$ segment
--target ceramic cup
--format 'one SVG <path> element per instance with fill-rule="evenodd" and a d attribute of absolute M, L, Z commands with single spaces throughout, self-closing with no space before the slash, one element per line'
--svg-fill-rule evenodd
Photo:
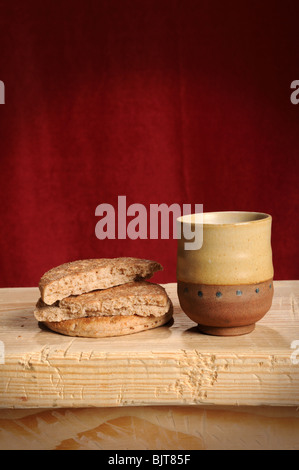
<path fill-rule="evenodd" d="M 242 335 L 250 332 L 255 328 L 255 323 L 261 319 L 271 307 L 273 295 L 273 271 L 271 241 L 271 233 L 272 217 L 267 214 L 255 212 L 212 212 L 202 214 L 202 222 L 197 222 L 195 215 L 183 216 L 177 219 L 177 224 L 182 224 L 180 228 L 181 236 L 178 240 L 177 267 L 178 295 L 181 307 L 188 317 L 197 323 L 200 331 L 207 334 L 225 336 Z M 186 249 L 183 224 L 187 224 L 186 230 L 194 230 L 196 223 L 202 224 L 203 245 L 199 250 L 190 250 Z"/>

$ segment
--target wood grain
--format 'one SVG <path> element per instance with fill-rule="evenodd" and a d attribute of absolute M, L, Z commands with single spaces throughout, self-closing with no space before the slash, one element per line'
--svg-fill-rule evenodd
<path fill-rule="evenodd" d="M 176 284 L 169 284 L 165 286 L 174 304 L 174 322 L 157 329 L 118 338 L 87 339 L 66 337 L 41 328 L 33 316 L 33 308 L 38 296 L 38 290 L 34 288 L 0 289 L 0 337 L 5 349 L 5 363 L 0 365 L 0 408 L 53 408 L 112 407 L 154 405 L 258 405 L 297 406 L 299 402 L 299 364 L 292 362 L 291 356 L 297 353 L 290 346 L 297 339 L 299 348 L 299 311 L 298 307 L 299 281 L 276 281 L 274 285 L 274 298 L 271 310 L 257 325 L 255 330 L 248 335 L 237 337 L 213 337 L 200 334 L 195 325 L 180 309 L 176 293 Z"/>
<path fill-rule="evenodd" d="M 283 407 L 228 407 L 196 406 L 158 406 L 136 407 L 48 409 L 22 410 L 0 410 L 0 450 L 111 450 L 111 456 L 115 456 L 114 450 L 215 450 L 284 450 L 299 449 L 299 412 L 297 408 Z"/>

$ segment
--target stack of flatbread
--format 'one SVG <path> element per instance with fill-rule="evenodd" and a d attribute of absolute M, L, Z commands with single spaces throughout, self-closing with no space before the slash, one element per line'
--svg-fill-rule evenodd
<path fill-rule="evenodd" d="M 37 320 L 43 323 L 51 330 L 68 336 L 98 337 L 121 336 L 158 327 L 166 323 L 172 318 L 173 312 L 172 303 L 163 287 L 145 280 L 152 277 L 154 273 L 163 269 L 161 265 L 154 261 L 135 258 L 123 257 L 123 258 L 79 260 L 61 265 L 52 269 L 44 274 L 39 282 L 40 296 L 34 314 Z"/>

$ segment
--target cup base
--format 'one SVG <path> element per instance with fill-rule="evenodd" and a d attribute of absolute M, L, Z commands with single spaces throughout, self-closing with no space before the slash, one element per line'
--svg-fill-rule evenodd
<path fill-rule="evenodd" d="M 198 325 L 198 328 L 200 332 L 208 335 L 221 336 L 238 336 L 247 334 L 251 332 L 255 329 L 255 323 L 252 323 L 254 324 L 244 326 L 232 327 L 219 327 L 202 325 Z"/>
<path fill-rule="evenodd" d="M 254 329 L 254 325 L 268 312 L 272 304 L 273 292 L 273 279 L 254 284 L 232 285 L 208 285 L 187 283 L 183 281 L 178 281 L 178 296 L 181 308 L 186 315 L 199 326 L 199 330 L 206 334 L 221 336 L 235 336 L 249 333 Z"/>

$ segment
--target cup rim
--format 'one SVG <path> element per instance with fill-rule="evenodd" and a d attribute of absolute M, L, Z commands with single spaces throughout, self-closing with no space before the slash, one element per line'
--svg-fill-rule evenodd
<path fill-rule="evenodd" d="M 261 212 L 241 211 L 213 211 L 211 212 L 195 213 L 191 214 L 183 215 L 177 218 L 177 222 L 184 224 L 188 224 L 208 226 L 214 227 L 239 226 L 261 223 L 272 219 L 272 216 L 269 214 Z M 218 222 L 204 221 L 205 217 L 210 218 L 219 216 L 219 218 L 233 215 L 239 215 L 248 216 L 249 220 L 242 221 L 238 222 Z M 191 220 L 192 216 L 196 220 Z"/>

